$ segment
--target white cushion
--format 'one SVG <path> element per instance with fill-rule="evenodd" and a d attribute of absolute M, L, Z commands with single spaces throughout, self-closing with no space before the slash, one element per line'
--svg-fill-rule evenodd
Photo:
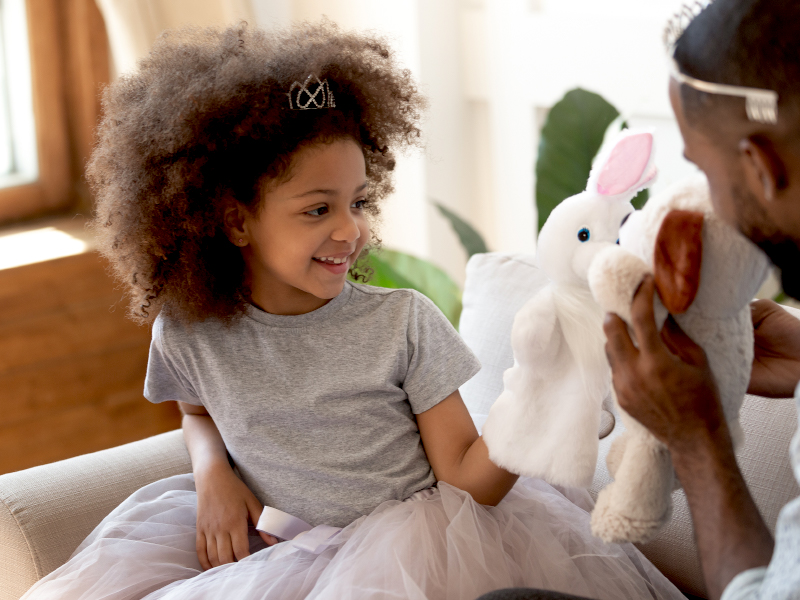
<path fill-rule="evenodd" d="M 467 264 L 463 306 L 459 327 L 460 334 L 481 362 L 482 370 L 459 389 L 470 413 L 478 424 L 484 420 L 493 402 L 503 390 L 502 375 L 514 363 L 510 342 L 511 331 L 515 315 L 524 304 L 548 282 L 546 275 L 537 268 L 532 255 L 520 254 L 487 253 L 473 255 Z"/>
<path fill-rule="evenodd" d="M 547 283 L 546 277 L 536 266 L 532 255 L 488 253 L 473 256 L 468 263 L 460 328 L 461 335 L 482 363 L 482 370 L 461 388 L 463 398 L 477 424 L 481 424 L 503 387 L 502 379 L 504 371 L 513 365 L 510 337 L 514 316 L 524 303 Z M 766 523 L 773 531 L 778 514 L 783 505 L 800 493 L 791 470 L 788 454 L 789 442 L 799 423 L 794 402 L 790 399 L 779 400 L 748 396 L 743 404 L 740 420 L 745 433 L 745 443 L 737 457 L 741 470 Z M 673 493 L 673 518 L 654 541 L 640 546 L 643 553 L 682 590 L 700 596 L 706 596 L 687 504 L 683 490 Z M 624 430 L 618 418 L 617 425 L 609 436 L 600 441 L 597 469 L 590 491 L 594 497 L 611 480 L 604 462 L 612 440 Z M 800 311 L 789 309 L 796 316 L 800 317 Z"/>

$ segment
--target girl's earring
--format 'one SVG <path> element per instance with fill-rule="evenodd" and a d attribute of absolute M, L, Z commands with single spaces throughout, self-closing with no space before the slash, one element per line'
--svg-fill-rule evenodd
<path fill-rule="evenodd" d="M 242 245 L 244 242 L 245 241 L 241 238 L 239 238 L 238 241 L 239 245 Z"/>

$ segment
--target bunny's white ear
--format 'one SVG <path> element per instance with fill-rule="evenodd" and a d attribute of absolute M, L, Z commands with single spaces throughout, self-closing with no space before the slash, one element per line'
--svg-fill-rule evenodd
<path fill-rule="evenodd" d="M 652 131 L 627 129 L 619 133 L 598 158 L 588 180 L 587 191 L 604 196 L 619 196 L 623 194 L 631 199 L 641 190 L 651 185 L 656 178 L 657 170 L 653 163 L 654 155 L 653 148 L 654 140 Z"/>

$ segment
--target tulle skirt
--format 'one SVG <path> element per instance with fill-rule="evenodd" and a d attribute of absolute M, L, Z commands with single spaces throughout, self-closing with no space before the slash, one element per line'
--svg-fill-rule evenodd
<path fill-rule="evenodd" d="M 195 551 L 196 496 L 192 475 L 180 475 L 156 482 L 137 491 L 106 517 L 78 548 L 67 563 L 38 582 L 23 599 L 110 600 L 287 599 L 352 599 L 473 600 L 487 591 L 509 587 L 533 587 L 604 600 L 684 599 L 681 593 L 631 544 L 607 544 L 591 535 L 588 512 L 593 502 L 586 491 L 558 490 L 538 479 L 521 479 L 497 508 L 476 504 L 468 494 L 445 483 L 403 502 L 389 500 L 313 549 L 289 540 L 268 548 L 251 529 L 251 557 L 203 572 Z"/>

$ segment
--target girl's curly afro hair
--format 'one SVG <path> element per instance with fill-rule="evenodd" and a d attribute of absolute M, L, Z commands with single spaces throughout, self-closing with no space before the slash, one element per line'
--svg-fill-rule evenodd
<path fill-rule="evenodd" d="M 98 141 L 86 173 L 98 202 L 93 226 L 100 248 L 131 296 L 130 315 L 138 321 L 149 322 L 163 308 L 185 322 L 215 317 L 228 320 L 244 310 L 248 296 L 245 266 L 241 253 L 227 238 L 223 229 L 223 210 L 233 198 L 253 212 L 259 210 L 262 184 L 288 175 L 293 154 L 304 145 L 352 137 L 363 149 L 369 183 L 368 205 L 373 216 L 377 216 L 376 202 L 392 191 L 391 173 L 395 165 L 394 150 L 420 144 L 419 119 L 425 104 L 408 71 L 399 69 L 386 42 L 373 37 L 342 32 L 328 21 L 319 25 L 305 25 L 278 32 L 263 32 L 243 24 L 225 29 L 185 29 L 163 33 L 137 71 L 125 76 L 104 91 L 104 116 L 98 131 Z M 304 82 L 310 73 L 327 82 L 335 98 L 335 108 L 291 110 L 287 94 L 294 81 Z"/>

